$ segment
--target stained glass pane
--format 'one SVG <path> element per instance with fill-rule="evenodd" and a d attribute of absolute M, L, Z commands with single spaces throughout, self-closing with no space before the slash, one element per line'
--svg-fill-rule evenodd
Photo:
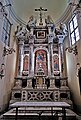
<path fill-rule="evenodd" d="M 7 29 L 6 28 L 7 24 L 7 19 L 4 18 L 3 28 Z"/>
<path fill-rule="evenodd" d="M 75 29 L 78 25 L 76 15 L 73 19 L 74 23 L 74 27 Z"/>
<path fill-rule="evenodd" d="M 75 42 L 79 40 L 80 38 L 79 31 L 78 27 L 77 16 L 74 16 L 70 22 L 69 25 L 70 29 L 70 33 L 71 43 L 72 45 L 76 43 Z"/>
<path fill-rule="evenodd" d="M 70 30 L 72 33 L 73 29 L 73 24 L 71 20 L 70 25 Z"/>
<path fill-rule="evenodd" d="M 10 29 L 11 25 L 8 19 L 6 17 L 4 18 L 3 27 L 2 36 L 2 40 L 5 44 L 9 46 L 10 34 Z M 6 40 L 5 38 L 6 36 Z"/>
<path fill-rule="evenodd" d="M 80 38 L 78 28 L 75 30 L 76 40 L 77 42 Z"/>
<path fill-rule="evenodd" d="M 2 41 L 5 42 L 5 37 L 6 33 L 4 29 L 2 33 Z"/>
<path fill-rule="evenodd" d="M 71 35 L 72 45 L 76 42 L 75 41 L 74 31 Z"/>

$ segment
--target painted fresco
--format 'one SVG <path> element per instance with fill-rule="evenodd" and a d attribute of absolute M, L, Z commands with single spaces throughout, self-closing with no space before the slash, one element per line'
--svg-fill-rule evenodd
<path fill-rule="evenodd" d="M 44 70 L 45 75 L 47 75 L 47 54 L 45 50 L 38 50 L 37 52 L 36 50 L 35 56 L 36 64 L 35 71 L 37 72 L 40 67 Z"/>
<path fill-rule="evenodd" d="M 26 55 L 23 60 L 23 71 L 28 71 L 29 69 L 29 64 L 28 66 L 29 62 L 29 58 L 28 55 Z"/>

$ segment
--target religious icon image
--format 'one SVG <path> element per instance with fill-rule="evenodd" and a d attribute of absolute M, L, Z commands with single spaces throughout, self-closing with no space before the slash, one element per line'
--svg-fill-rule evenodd
<path fill-rule="evenodd" d="M 42 52 L 38 53 L 38 57 L 37 55 L 38 58 L 38 62 L 40 60 L 44 61 L 44 54 L 45 53 Z"/>
<path fill-rule="evenodd" d="M 59 60 L 58 55 L 55 54 L 53 57 L 54 65 L 54 71 L 58 71 L 59 69 Z"/>
<path fill-rule="evenodd" d="M 47 60 L 46 51 L 44 50 L 38 50 L 36 53 L 36 72 L 40 67 L 41 64 L 41 67 L 44 71 L 46 75 L 47 72 L 47 63 L 46 65 Z"/>
<path fill-rule="evenodd" d="M 23 71 L 28 71 L 28 67 L 29 61 L 28 62 L 28 57 L 27 54 L 24 58 L 23 69 Z"/>

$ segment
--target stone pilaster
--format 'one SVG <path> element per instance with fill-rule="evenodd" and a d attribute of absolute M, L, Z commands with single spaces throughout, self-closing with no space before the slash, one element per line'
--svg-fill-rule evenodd
<path fill-rule="evenodd" d="M 52 75 L 51 74 L 51 68 L 50 64 L 51 66 L 50 61 L 50 54 L 49 51 L 47 55 L 48 57 L 48 76 Z M 49 47 L 50 47 L 50 46 L 49 45 Z M 49 49 L 50 51 L 50 48 Z"/>
<path fill-rule="evenodd" d="M 22 76 L 23 64 L 23 51 L 24 41 L 21 40 L 19 43 L 19 62 L 18 69 L 18 73 L 21 77 Z"/>
<path fill-rule="evenodd" d="M 51 34 L 48 36 L 48 43 L 49 43 L 48 48 L 49 49 L 49 63 L 48 64 L 50 63 L 50 69 L 49 69 L 51 73 L 51 75 L 53 74 L 53 38 L 54 38 L 54 35 L 53 34 Z M 49 66 L 49 65 L 48 66 Z M 51 69 L 51 70 L 50 69 Z"/>

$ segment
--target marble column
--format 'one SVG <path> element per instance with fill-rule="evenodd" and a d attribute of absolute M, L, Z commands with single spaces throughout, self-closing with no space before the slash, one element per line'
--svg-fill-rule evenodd
<path fill-rule="evenodd" d="M 59 67 L 60 75 L 62 78 L 63 67 L 64 61 L 63 48 L 63 40 L 65 39 L 66 35 L 60 35 L 58 36 L 59 42 Z"/>
<path fill-rule="evenodd" d="M 33 51 L 33 44 L 31 44 L 30 47 L 30 74 L 33 75 L 34 74 L 34 70 L 33 67 L 34 69 L 33 64 L 34 64 L 33 55 L 34 54 Z"/>
<path fill-rule="evenodd" d="M 60 44 L 58 49 L 59 53 L 58 51 L 59 59 L 59 65 L 60 77 L 61 75 L 61 51 Z"/>
<path fill-rule="evenodd" d="M 53 36 L 54 38 L 53 34 L 51 34 L 48 36 L 48 40 L 49 46 L 48 44 L 49 54 L 49 63 L 48 64 L 50 64 L 50 68 L 49 70 L 50 70 L 49 74 L 53 75 Z M 48 65 L 48 66 L 49 66 L 49 65 Z"/>
<path fill-rule="evenodd" d="M 51 53 L 50 44 L 49 42 L 48 49 L 49 53 L 48 54 L 49 59 L 48 60 L 48 74 L 51 75 L 51 71 L 52 67 L 51 64 L 52 66 L 51 61 Z"/>
<path fill-rule="evenodd" d="M 52 75 L 51 74 L 51 70 L 50 61 L 50 54 L 49 51 L 47 55 L 48 57 L 48 76 Z M 49 47 L 50 47 L 50 46 L 49 45 Z"/>
<path fill-rule="evenodd" d="M 54 72 L 53 68 L 54 70 L 53 65 L 53 51 L 52 42 L 50 45 L 50 56 L 51 64 L 50 62 L 51 66 L 51 75 L 53 75 L 53 70 Z"/>
<path fill-rule="evenodd" d="M 60 64 L 61 68 L 60 66 L 60 75 L 61 73 L 62 74 L 64 65 L 64 61 L 63 48 L 63 44 L 60 44 L 59 48 L 60 46 L 59 50 L 60 48 L 60 62 L 61 60 Z M 61 76 L 62 76 L 62 75 L 61 75 Z"/>
<path fill-rule="evenodd" d="M 33 34 L 30 38 L 30 43 L 29 41 L 30 49 L 30 59 L 29 57 L 30 61 L 30 65 L 29 70 L 30 68 L 29 72 L 30 70 L 30 75 L 32 75 L 33 77 L 34 73 L 34 49 L 33 51 L 34 43 L 34 37 Z"/>

